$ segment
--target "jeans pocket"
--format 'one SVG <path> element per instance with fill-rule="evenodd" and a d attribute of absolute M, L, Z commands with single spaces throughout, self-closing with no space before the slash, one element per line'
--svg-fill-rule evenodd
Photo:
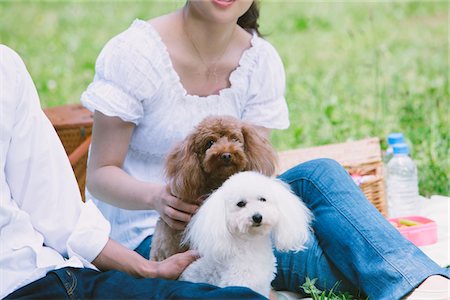
<path fill-rule="evenodd" d="M 70 300 L 71 299 L 77 299 L 77 297 L 75 292 L 77 285 L 77 278 L 75 273 L 71 271 L 72 270 L 68 268 L 64 268 L 62 269 L 56 270 L 51 273 L 54 273 L 60 279 L 61 283 L 65 289 Z"/>

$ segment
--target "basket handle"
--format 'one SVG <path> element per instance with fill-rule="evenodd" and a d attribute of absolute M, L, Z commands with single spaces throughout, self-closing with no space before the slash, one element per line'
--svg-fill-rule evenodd
<path fill-rule="evenodd" d="M 89 148 L 89 146 L 91 142 L 92 137 L 90 134 L 69 156 L 69 159 L 71 166 L 74 166 L 87 152 Z"/>

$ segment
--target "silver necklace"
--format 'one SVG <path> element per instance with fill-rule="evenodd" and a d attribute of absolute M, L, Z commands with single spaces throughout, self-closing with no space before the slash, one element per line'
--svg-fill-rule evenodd
<path fill-rule="evenodd" d="M 204 66 L 205 68 L 205 74 L 208 81 L 212 76 L 214 79 L 216 85 L 218 82 L 217 65 L 223 57 L 224 55 L 227 51 L 231 42 L 234 32 L 235 28 L 231 34 L 226 46 L 223 51 L 213 62 L 207 63 L 202 56 L 200 51 L 196 44 L 195 44 L 194 40 L 186 29 L 185 11 L 184 13 L 183 11 L 183 30 L 188 39 L 190 43 L 194 49 L 199 59 Z"/>

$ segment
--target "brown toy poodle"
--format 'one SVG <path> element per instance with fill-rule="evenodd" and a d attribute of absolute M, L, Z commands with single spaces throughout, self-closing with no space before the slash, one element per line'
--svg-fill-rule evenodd
<path fill-rule="evenodd" d="M 186 202 L 199 204 L 233 174 L 243 171 L 256 171 L 268 176 L 274 175 L 276 168 L 277 156 L 268 139 L 258 132 L 254 126 L 229 116 L 210 116 L 201 121 L 191 134 L 190 134 L 168 154 L 165 166 L 168 183 L 172 194 Z M 153 236 L 150 256 L 150 260 L 161 261 L 174 254 L 188 250 L 180 244 L 183 231 L 178 231 L 171 228 L 160 218 L 157 223 Z"/>

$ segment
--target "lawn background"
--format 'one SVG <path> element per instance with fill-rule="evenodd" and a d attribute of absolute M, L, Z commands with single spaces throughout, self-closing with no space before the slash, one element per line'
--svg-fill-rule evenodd
<path fill-rule="evenodd" d="M 418 166 L 421 195 L 443 194 L 449 195 L 450 152 L 449 143 L 449 5 L 447 1 L 338 1 L 288 1 L 262 0 L 260 26 L 265 36 L 278 50 L 283 60 L 287 76 L 286 96 L 290 110 L 291 126 L 289 130 L 273 132 L 272 139 L 275 147 L 280 150 L 353 140 L 376 135 L 384 140 L 381 147 L 385 148 L 385 138 L 390 131 L 403 131 L 413 148 L 412 155 Z M 135 18 L 148 19 L 181 7 L 185 1 L 0 1 L 0 42 L 16 50 L 24 60 L 36 84 L 43 107 L 79 102 L 80 94 L 92 80 L 96 58 L 105 43 L 112 37 L 127 28 Z"/>

